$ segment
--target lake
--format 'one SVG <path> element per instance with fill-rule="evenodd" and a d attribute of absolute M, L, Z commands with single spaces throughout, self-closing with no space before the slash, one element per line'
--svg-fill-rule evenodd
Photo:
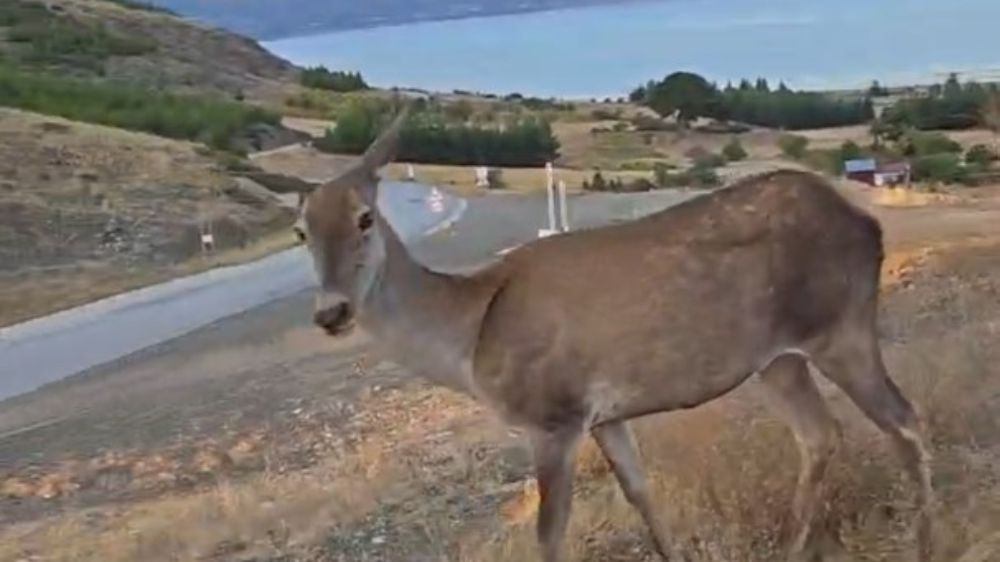
<path fill-rule="evenodd" d="M 891 85 L 943 80 L 940 71 L 1000 68 L 1000 3 L 996 0 L 847 0 L 840 2 L 809 0 L 666 0 L 655 2 L 365 29 L 265 42 L 267 48 L 300 65 L 325 65 L 335 69 L 360 70 L 371 83 L 381 86 L 417 87 L 435 91 L 467 90 L 499 93 L 520 92 L 531 95 L 582 98 L 622 95 L 639 84 L 679 69 L 692 70 L 721 82 L 763 75 L 773 82 L 784 80 L 794 88 L 813 89 L 863 87 L 874 78 Z"/>

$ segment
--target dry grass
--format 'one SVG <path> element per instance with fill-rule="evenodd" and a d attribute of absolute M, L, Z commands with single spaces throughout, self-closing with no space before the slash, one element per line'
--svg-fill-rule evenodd
<path fill-rule="evenodd" d="M 180 275 L 255 258 L 289 245 L 292 241 L 283 229 L 294 220 L 291 212 L 273 203 L 242 196 L 237 184 L 205 150 L 193 144 L 13 110 L 1 110 L 0 115 L 0 227 L 0 326 Z M 211 220 L 221 254 L 207 262 L 199 258 L 198 222 Z M 111 224 L 119 225 L 120 247 L 105 241 Z"/>

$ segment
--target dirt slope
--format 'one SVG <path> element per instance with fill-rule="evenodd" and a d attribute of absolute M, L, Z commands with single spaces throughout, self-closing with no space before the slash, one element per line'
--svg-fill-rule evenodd
<path fill-rule="evenodd" d="M 199 224 L 211 224 L 219 252 L 265 250 L 260 244 L 276 233 L 278 245 L 292 242 L 286 230 L 293 220 L 292 211 L 243 190 L 205 147 L 109 128 L 89 125 L 0 108 L 0 326 L 167 277 L 213 265 L 215 260 L 200 260 Z"/>

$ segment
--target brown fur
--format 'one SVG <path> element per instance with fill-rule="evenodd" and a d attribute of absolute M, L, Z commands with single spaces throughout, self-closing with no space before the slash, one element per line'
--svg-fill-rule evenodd
<path fill-rule="evenodd" d="M 788 170 L 762 175 L 634 222 L 541 239 L 515 250 L 499 263 L 468 276 L 443 275 L 418 264 L 372 205 L 377 184 L 373 172 L 392 157 L 401 120 L 372 147 L 359 168 L 319 189 L 308 201 L 305 220 L 323 289 L 316 321 L 335 334 L 354 313 L 398 361 L 433 380 L 469 393 L 494 407 L 505 419 L 528 428 L 535 454 L 541 499 L 538 530 L 545 562 L 558 560 L 570 509 L 575 452 L 585 432 L 591 431 L 611 464 L 626 495 L 647 522 L 659 551 L 666 557 L 672 545 L 652 503 L 626 421 L 639 416 L 697 406 L 723 395 L 757 372 L 801 444 L 802 462 L 789 533 L 789 555 L 796 558 L 805 549 L 826 466 L 840 433 L 808 371 L 809 363 L 841 387 L 895 442 L 920 490 L 920 541 L 923 558 L 929 557 L 930 472 L 916 414 L 885 372 L 875 330 L 882 243 L 880 225 L 816 175 Z M 377 216 L 372 230 L 358 227 L 357 215 L 371 210 Z"/>

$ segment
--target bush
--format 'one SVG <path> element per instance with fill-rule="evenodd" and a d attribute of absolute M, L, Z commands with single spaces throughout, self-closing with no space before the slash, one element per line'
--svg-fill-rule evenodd
<path fill-rule="evenodd" d="M 0 65 L 0 104 L 45 114 L 56 115 L 69 119 L 147 132 L 165 137 L 203 142 L 217 149 L 232 149 L 232 139 L 250 127 L 261 123 L 278 125 L 281 116 L 229 100 L 204 96 L 175 95 L 117 83 L 112 84 L 18 71 Z"/>
<path fill-rule="evenodd" d="M 809 139 L 803 136 L 786 134 L 781 136 L 778 141 L 778 145 L 784 155 L 796 160 L 801 160 L 806 154 L 809 143 Z"/>
<path fill-rule="evenodd" d="M 965 163 L 978 165 L 985 168 L 990 166 L 994 161 L 998 160 L 998 155 L 991 149 L 985 145 L 981 144 L 977 144 L 970 148 L 965 155 Z"/>
<path fill-rule="evenodd" d="M 699 188 L 710 188 L 715 187 L 721 184 L 721 180 L 716 172 L 713 168 L 705 166 L 695 166 L 688 170 L 681 172 L 673 172 L 668 165 L 658 164 L 654 170 L 654 180 L 657 185 L 664 188 L 692 187 Z"/>
<path fill-rule="evenodd" d="M 348 92 L 366 90 L 370 88 L 365 81 L 359 72 L 332 71 L 322 65 L 303 70 L 300 81 L 303 86 L 337 92 Z"/>
<path fill-rule="evenodd" d="M 957 183 L 965 181 L 968 176 L 968 170 L 962 164 L 958 155 L 947 153 L 937 153 L 916 158 L 913 162 L 913 179 L 917 181 L 929 181 L 945 183 Z"/>
<path fill-rule="evenodd" d="M 742 161 L 748 157 L 748 154 L 737 137 L 733 137 L 722 150 L 722 155 L 727 161 L 731 162 Z"/>
<path fill-rule="evenodd" d="M 712 169 L 722 167 L 727 163 L 727 159 L 722 155 L 709 152 L 694 159 L 694 167 L 707 168 Z"/>
<path fill-rule="evenodd" d="M 622 115 L 622 110 L 620 109 L 610 110 L 602 108 L 592 110 L 591 117 L 596 120 L 605 121 L 616 121 L 621 119 Z"/>
<path fill-rule="evenodd" d="M 429 110 L 415 113 L 401 131 L 399 159 L 412 162 L 463 165 L 520 166 L 537 166 L 553 160 L 558 156 L 559 144 L 546 121 L 529 117 L 509 121 L 501 127 L 486 127 L 477 124 L 451 123 L 440 113 Z M 326 136 L 314 143 L 318 149 L 329 152 L 352 154 L 361 154 L 376 137 L 389 118 L 388 104 L 368 101 L 354 104 L 339 115 L 336 127 L 328 131 Z"/>
<path fill-rule="evenodd" d="M 853 141 L 848 140 L 843 143 L 842 144 L 839 149 L 839 158 L 841 162 L 857 159 L 864 157 L 863 149 L 858 144 Z"/>
<path fill-rule="evenodd" d="M 962 152 L 962 146 L 957 142 L 951 139 L 945 134 L 938 132 L 923 132 L 914 130 L 907 133 L 900 142 L 903 154 L 910 156 L 923 156 L 948 153 L 953 154 L 957 154 Z"/>
<path fill-rule="evenodd" d="M 35 15 L 24 16 L 33 12 L 20 12 L 15 23 L 7 33 L 7 41 L 27 46 L 24 56 L 24 62 L 42 64 L 67 63 L 96 70 L 101 70 L 106 59 L 113 56 L 139 56 L 157 50 L 157 43 L 148 37 L 125 35 L 110 31 L 102 24 L 86 25 L 82 23 L 69 23 L 47 14 L 43 16 Z"/>
<path fill-rule="evenodd" d="M 669 123 L 659 118 L 643 114 L 635 116 L 631 121 L 636 130 L 640 132 L 676 131 L 678 128 L 677 124 Z"/>

